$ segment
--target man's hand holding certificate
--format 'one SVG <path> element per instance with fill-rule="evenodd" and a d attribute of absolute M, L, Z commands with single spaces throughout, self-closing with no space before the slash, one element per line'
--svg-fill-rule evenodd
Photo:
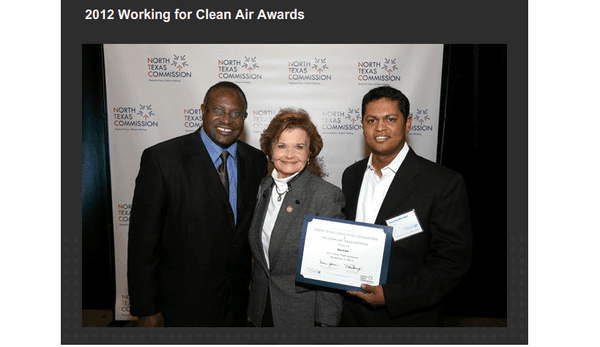
<path fill-rule="evenodd" d="M 375 286 L 371 286 L 366 284 L 362 284 L 361 287 L 365 293 L 358 291 L 348 291 L 346 292 L 361 299 L 366 303 L 374 307 L 385 306 L 385 298 L 382 286 L 381 285 Z"/>
<path fill-rule="evenodd" d="M 392 231 L 391 227 L 306 215 L 305 218 L 296 274 L 296 281 L 346 290 L 355 291 L 361 290 L 361 284 L 368 284 L 372 286 L 377 286 L 386 283 L 389 253 L 392 237 Z"/>

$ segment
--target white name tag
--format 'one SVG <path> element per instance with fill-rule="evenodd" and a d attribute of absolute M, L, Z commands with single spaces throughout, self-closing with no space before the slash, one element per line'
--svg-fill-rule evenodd
<path fill-rule="evenodd" d="M 423 231 L 421 227 L 417 217 L 414 209 L 406 213 L 390 219 L 386 220 L 387 225 L 393 227 L 393 238 L 395 242 L 399 240 Z"/>

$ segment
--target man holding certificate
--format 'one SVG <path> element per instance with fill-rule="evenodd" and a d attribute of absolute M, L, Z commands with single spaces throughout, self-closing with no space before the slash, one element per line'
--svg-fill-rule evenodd
<path fill-rule="evenodd" d="M 342 187 L 346 200 L 345 216 L 350 220 L 393 227 L 393 236 L 386 285 L 363 284 L 362 288 L 366 293 L 358 291 L 348 291 L 344 301 L 341 326 L 443 326 L 443 307 L 440 302 L 460 281 L 470 267 L 472 242 L 470 218 L 465 184 L 461 175 L 418 156 L 406 143 L 406 134 L 410 131 L 411 121 L 408 98 L 398 90 L 388 86 L 372 89 L 364 96 L 362 104 L 362 122 L 365 141 L 371 151 L 371 155 L 347 168 L 343 174 Z"/>

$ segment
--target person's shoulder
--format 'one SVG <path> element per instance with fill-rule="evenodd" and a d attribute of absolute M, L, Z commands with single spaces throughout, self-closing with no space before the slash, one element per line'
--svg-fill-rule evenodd
<path fill-rule="evenodd" d="M 337 186 L 325 180 L 321 177 L 316 176 L 315 174 L 307 170 L 306 176 L 307 175 L 311 185 L 315 187 L 317 191 L 341 191 L 341 189 Z"/>
<path fill-rule="evenodd" d="M 413 160 L 418 163 L 421 173 L 426 175 L 430 177 L 438 177 L 441 179 L 447 179 L 453 177 L 462 177 L 459 173 L 450 168 L 432 161 L 426 158 L 422 157 L 418 155 L 413 151 Z"/>
<path fill-rule="evenodd" d="M 237 144 L 238 148 L 238 152 L 239 151 L 244 155 L 246 155 L 260 157 L 266 158 L 265 154 L 260 150 L 254 147 L 249 144 L 242 141 L 238 140 Z"/>
<path fill-rule="evenodd" d="M 267 189 L 268 188 L 273 184 L 273 180 L 271 176 L 269 175 L 262 177 L 259 184 L 259 194 L 264 193 Z"/>
<path fill-rule="evenodd" d="M 356 171 L 358 171 L 362 173 L 366 167 L 369 157 L 367 157 L 357 161 L 347 167 L 344 171 L 344 176 L 348 173 L 352 173 Z"/>
<path fill-rule="evenodd" d="M 198 136 L 195 132 L 191 134 L 182 135 L 160 142 L 149 147 L 145 149 L 145 151 L 158 153 L 167 152 L 178 149 L 184 146 L 186 141 L 195 135 Z"/>

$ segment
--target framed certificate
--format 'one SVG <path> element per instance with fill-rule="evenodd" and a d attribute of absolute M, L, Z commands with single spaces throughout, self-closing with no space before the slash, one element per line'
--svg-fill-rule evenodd
<path fill-rule="evenodd" d="M 392 240 L 393 228 L 388 226 L 377 225 L 311 215 L 305 215 L 296 271 L 296 281 L 311 284 L 344 290 L 357 291 L 364 291 L 359 287 L 363 283 L 374 285 L 381 285 L 386 283 L 389 263 L 389 257 Z"/>

